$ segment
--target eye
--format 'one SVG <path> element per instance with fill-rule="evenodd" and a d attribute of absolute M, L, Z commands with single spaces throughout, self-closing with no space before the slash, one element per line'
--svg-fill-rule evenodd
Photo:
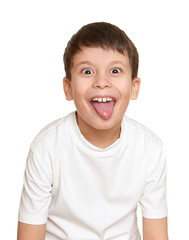
<path fill-rule="evenodd" d="M 93 71 L 92 70 L 87 68 L 88 69 L 84 69 L 83 68 L 82 73 L 87 74 L 93 74 Z"/>
<path fill-rule="evenodd" d="M 118 68 L 113 68 L 110 72 L 110 73 L 116 74 L 121 72 L 122 71 Z"/>

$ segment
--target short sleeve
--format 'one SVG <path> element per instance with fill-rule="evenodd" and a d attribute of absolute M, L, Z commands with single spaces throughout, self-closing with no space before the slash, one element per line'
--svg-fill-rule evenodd
<path fill-rule="evenodd" d="M 159 143 L 154 146 L 151 151 L 151 156 L 149 160 L 147 174 L 146 178 L 146 182 L 143 193 L 140 200 L 140 204 L 143 217 L 148 218 L 154 219 L 163 218 L 167 216 L 167 195 L 166 186 L 167 168 L 165 155 L 165 151 L 164 147 L 162 143 Z"/>
<path fill-rule="evenodd" d="M 50 162 L 47 156 L 39 154 L 38 152 L 31 147 L 27 158 L 24 179 L 24 183 L 21 198 L 18 219 L 18 221 L 30 224 L 38 225 L 39 224 L 45 224 L 47 221 L 48 213 L 48 209 L 51 201 L 52 183 L 52 174 Z"/>

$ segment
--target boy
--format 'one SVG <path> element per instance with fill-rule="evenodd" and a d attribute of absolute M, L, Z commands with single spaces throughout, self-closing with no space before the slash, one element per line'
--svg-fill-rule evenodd
<path fill-rule="evenodd" d="M 74 100 L 77 111 L 52 123 L 42 130 L 31 144 L 26 166 L 23 191 L 20 204 L 18 230 L 18 240 L 56 240 L 60 239 L 83 240 L 111 239 L 120 240 L 141 240 L 137 225 L 136 210 L 139 202 L 141 206 L 143 217 L 143 240 L 167 240 L 167 216 L 166 193 L 166 168 L 164 150 L 160 139 L 145 127 L 124 115 L 129 103 L 130 99 L 136 100 L 139 92 L 140 80 L 137 76 L 138 68 L 138 53 L 134 45 L 124 32 L 115 26 L 108 23 L 101 22 L 89 24 L 81 28 L 69 41 L 64 54 L 64 60 L 66 76 L 63 80 L 64 91 L 67 100 Z"/>

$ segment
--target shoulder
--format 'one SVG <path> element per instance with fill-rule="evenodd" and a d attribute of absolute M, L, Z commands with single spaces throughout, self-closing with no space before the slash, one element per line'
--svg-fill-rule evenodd
<path fill-rule="evenodd" d="M 56 120 L 52 122 L 47 125 L 38 133 L 34 139 L 31 144 L 31 148 L 51 148 L 59 144 L 61 139 L 64 141 L 64 139 L 68 140 L 69 136 L 67 136 L 68 134 L 68 129 L 71 124 L 73 124 L 73 117 L 74 113 L 71 113 L 66 116 Z"/>
<path fill-rule="evenodd" d="M 129 139 L 131 140 L 135 155 L 139 156 L 139 161 L 143 163 L 143 165 L 139 165 L 145 167 L 147 174 L 148 177 L 156 178 L 158 174 L 162 172 L 162 169 L 166 169 L 166 154 L 164 145 L 160 137 L 158 136 L 151 130 L 147 127 L 140 123 L 134 120 L 127 117 L 125 117 L 125 120 L 128 127 L 128 131 L 130 136 Z"/>
<path fill-rule="evenodd" d="M 134 141 L 137 145 L 137 143 L 141 145 L 142 146 L 144 145 L 149 148 L 152 148 L 153 150 L 163 148 L 163 143 L 160 137 L 150 129 L 141 123 L 137 121 L 126 116 L 124 118 L 125 124 L 128 129 L 128 132 L 130 136 Z"/>

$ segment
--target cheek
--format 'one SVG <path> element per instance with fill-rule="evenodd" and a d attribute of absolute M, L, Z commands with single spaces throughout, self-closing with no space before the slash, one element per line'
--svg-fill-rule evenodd
<path fill-rule="evenodd" d="M 81 100 L 86 97 L 85 96 L 87 90 L 85 88 L 84 89 L 82 85 L 79 86 L 73 89 L 73 94 L 74 98 L 78 100 Z"/>
<path fill-rule="evenodd" d="M 124 83 L 126 84 L 121 84 L 119 88 L 120 94 L 123 98 L 130 98 L 132 91 L 131 92 L 132 88 L 131 90 L 131 84 L 128 84 Z"/>
<path fill-rule="evenodd" d="M 72 87 L 71 85 L 72 88 L 72 92 L 74 100 L 76 98 L 79 98 L 77 97 L 82 95 L 82 93 L 83 89 L 81 84 L 77 81 L 74 79 L 73 83 L 72 81 Z"/>
<path fill-rule="evenodd" d="M 80 108 L 78 107 L 85 107 L 87 100 L 86 93 L 87 95 L 88 89 L 86 85 L 86 84 L 79 82 L 77 83 L 75 83 L 72 89 L 73 99 L 76 106 L 76 107 Z"/>

